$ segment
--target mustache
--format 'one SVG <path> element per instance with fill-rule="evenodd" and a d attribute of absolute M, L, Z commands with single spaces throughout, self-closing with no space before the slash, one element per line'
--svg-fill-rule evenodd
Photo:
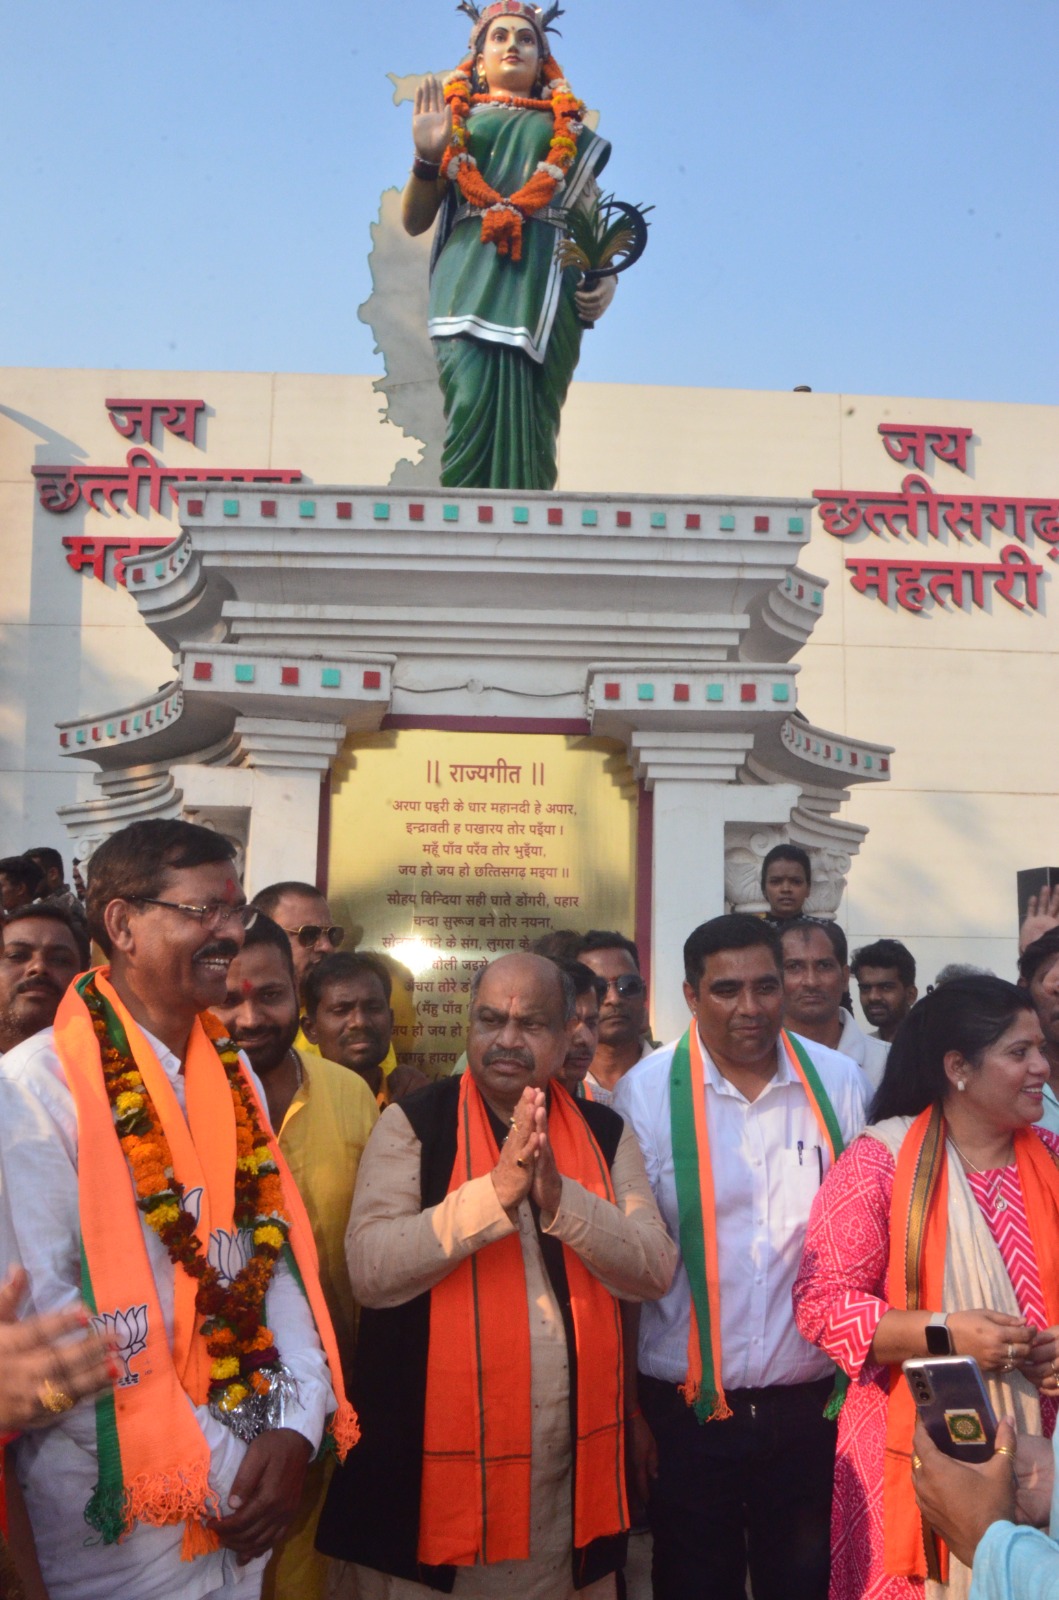
<path fill-rule="evenodd" d="M 25 994 L 41 988 L 60 999 L 65 991 L 49 977 L 43 975 L 30 979 L 24 980 L 16 986 L 15 995 Z"/>
<path fill-rule="evenodd" d="M 485 1054 L 483 1058 L 483 1066 L 487 1067 L 500 1062 L 515 1062 L 529 1070 L 533 1070 L 534 1064 L 533 1058 L 529 1051 L 521 1048 L 492 1047 Z"/>
<path fill-rule="evenodd" d="M 240 946 L 230 939 L 218 939 L 206 945 L 198 951 L 193 959 L 197 961 L 220 957 L 234 960 L 239 953 Z"/>

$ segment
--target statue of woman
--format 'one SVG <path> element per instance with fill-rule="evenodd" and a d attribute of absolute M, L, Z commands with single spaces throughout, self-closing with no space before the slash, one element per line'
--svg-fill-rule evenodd
<path fill-rule="evenodd" d="M 438 219 L 431 264 L 429 327 L 437 359 L 447 422 L 441 477 L 444 486 L 551 489 L 557 476 L 556 449 L 560 412 L 579 355 L 582 318 L 595 322 L 614 296 L 614 278 L 605 279 L 589 291 L 578 290 L 579 270 L 560 267 L 556 255 L 567 211 L 599 197 L 595 179 L 610 155 L 610 146 L 582 125 L 583 105 L 573 96 L 550 52 L 541 7 L 518 0 L 500 0 L 474 15 L 469 56 L 443 85 L 429 76 L 417 91 L 413 124 L 415 161 L 403 200 L 404 227 L 413 236 L 424 232 Z"/>

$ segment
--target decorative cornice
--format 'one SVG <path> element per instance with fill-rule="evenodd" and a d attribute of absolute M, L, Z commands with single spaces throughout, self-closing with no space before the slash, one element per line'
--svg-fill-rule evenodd
<path fill-rule="evenodd" d="M 597 664 L 589 674 L 588 709 L 594 732 L 623 739 L 631 730 L 712 731 L 746 729 L 753 744 L 758 729 L 770 723 L 780 726 L 796 703 L 797 666 L 785 664 L 718 663 L 710 666 L 667 663 L 634 673 Z"/>

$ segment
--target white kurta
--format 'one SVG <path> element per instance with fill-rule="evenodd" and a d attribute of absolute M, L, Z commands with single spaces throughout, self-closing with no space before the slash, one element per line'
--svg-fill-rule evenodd
<path fill-rule="evenodd" d="M 97 1482 L 96 1428 L 93 1403 L 83 1402 L 46 1429 L 22 1437 L 14 1452 L 50 1600 L 198 1600 L 218 1592 L 250 1600 L 259 1593 L 265 1558 L 240 1568 L 232 1551 L 221 1550 L 186 1564 L 179 1559 L 184 1525 L 157 1528 L 137 1526 L 121 1544 L 104 1545 L 84 1520 L 84 1510 Z M 77 1171 L 78 1133 L 74 1104 L 48 1029 L 6 1054 L 0 1064 L 0 1273 L 22 1264 L 30 1277 L 27 1313 L 39 1314 L 65 1308 L 80 1300 L 80 1273 Z M 284 1419 L 317 1449 L 334 1401 L 327 1366 L 306 1299 L 281 1263 L 266 1298 L 268 1320 L 284 1362 L 298 1382 L 298 1396 Z M 227 1512 L 227 1496 L 247 1448 L 202 1406 L 194 1410 L 211 1452 L 210 1482 Z M 173 1337 L 173 1267 L 157 1236 L 144 1226 L 146 1246 L 167 1331 Z M 183 1110 L 184 1082 L 178 1058 L 147 1034 Z"/>

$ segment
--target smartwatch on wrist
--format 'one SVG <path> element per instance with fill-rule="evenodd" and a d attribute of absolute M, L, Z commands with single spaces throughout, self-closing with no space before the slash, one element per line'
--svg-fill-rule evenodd
<path fill-rule="evenodd" d="M 953 1353 L 952 1337 L 947 1325 L 948 1312 L 936 1312 L 931 1315 L 925 1330 L 928 1355 L 939 1356 L 949 1355 Z"/>

